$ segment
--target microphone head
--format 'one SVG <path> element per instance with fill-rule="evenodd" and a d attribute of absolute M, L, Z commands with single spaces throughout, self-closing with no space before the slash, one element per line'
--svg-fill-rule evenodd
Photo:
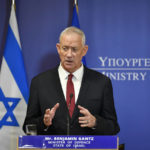
<path fill-rule="evenodd" d="M 72 99 L 73 95 L 73 93 L 70 94 L 70 99 Z"/>

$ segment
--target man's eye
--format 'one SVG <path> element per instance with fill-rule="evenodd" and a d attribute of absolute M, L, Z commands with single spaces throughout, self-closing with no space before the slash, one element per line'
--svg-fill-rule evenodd
<path fill-rule="evenodd" d="M 66 51 L 69 49 L 66 47 L 62 47 L 63 50 Z"/>
<path fill-rule="evenodd" d="M 73 52 L 77 52 L 78 49 L 74 47 L 72 49 Z"/>

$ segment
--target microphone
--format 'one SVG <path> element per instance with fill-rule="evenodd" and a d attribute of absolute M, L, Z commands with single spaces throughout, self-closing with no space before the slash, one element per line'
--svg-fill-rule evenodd
<path fill-rule="evenodd" d="M 68 106 L 68 111 L 70 109 L 71 101 L 73 97 L 73 93 L 72 92 L 69 96 L 70 98 Z"/>
<path fill-rule="evenodd" d="M 67 117 L 67 135 L 70 135 L 70 119 L 68 114 Z M 69 97 L 70 97 L 69 103 L 68 106 L 68 111 L 70 109 L 71 101 L 74 95 L 72 94 L 74 93 L 70 93 Z"/>
<path fill-rule="evenodd" d="M 73 95 L 73 93 L 71 93 L 70 96 L 70 101 L 72 99 Z"/>

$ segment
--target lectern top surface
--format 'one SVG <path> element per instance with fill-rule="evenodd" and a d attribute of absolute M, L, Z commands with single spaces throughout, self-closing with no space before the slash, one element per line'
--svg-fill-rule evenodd
<path fill-rule="evenodd" d="M 18 145 L 19 149 L 26 148 L 31 149 L 29 148 L 46 149 L 108 149 L 114 149 L 114 150 L 118 148 L 118 140 L 117 136 L 20 136 L 18 141 Z"/>

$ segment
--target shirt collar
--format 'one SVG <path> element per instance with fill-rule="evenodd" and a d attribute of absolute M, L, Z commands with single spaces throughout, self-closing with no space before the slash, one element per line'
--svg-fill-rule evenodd
<path fill-rule="evenodd" d="M 83 76 L 84 70 L 83 64 L 82 63 L 81 67 L 74 72 L 72 73 L 74 78 L 81 81 Z M 60 74 L 63 79 L 67 79 L 69 74 L 71 74 L 63 68 L 61 64 L 60 63 L 58 70 Z"/>

